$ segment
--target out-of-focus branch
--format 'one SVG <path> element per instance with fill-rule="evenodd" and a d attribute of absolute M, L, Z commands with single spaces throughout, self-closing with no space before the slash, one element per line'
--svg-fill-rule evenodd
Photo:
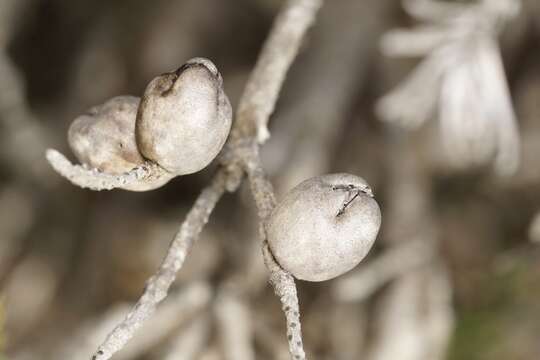
<path fill-rule="evenodd" d="M 291 85 L 284 94 L 282 110 L 276 115 L 274 136 L 262 153 L 263 160 L 273 161 L 275 165 L 270 164 L 268 171 L 272 176 L 276 174 L 276 194 L 282 194 L 305 179 L 325 173 L 334 165 L 332 161 L 339 149 L 343 148 L 340 140 L 351 118 L 350 112 L 354 107 L 358 94 L 366 85 L 374 59 L 378 39 L 388 25 L 385 21 L 395 5 L 391 2 L 372 0 L 360 2 L 356 0 L 341 0 L 339 6 L 328 6 L 322 9 L 317 25 L 312 34 L 315 44 L 303 57 L 302 66 L 295 69 L 290 78 Z M 335 27 L 338 20 L 340 27 Z M 333 59 L 330 66 L 328 59 Z M 371 21 L 375 17 L 379 21 Z"/>
<path fill-rule="evenodd" d="M 6 186 L 0 193 L 0 240 L 0 278 L 0 289 L 2 288 L 10 269 L 12 268 L 17 261 L 18 255 L 21 250 L 21 239 L 36 218 L 32 206 L 32 200 L 29 194 L 23 189 L 18 186 Z"/>
<path fill-rule="evenodd" d="M 138 357 L 158 344 L 180 326 L 184 324 L 195 316 L 207 311 L 212 296 L 212 292 L 210 286 L 204 283 L 196 283 L 174 295 L 171 300 L 164 303 L 150 320 L 144 330 L 134 336 L 133 341 L 129 343 L 121 353 L 118 353 L 115 359 L 122 360 L 130 360 Z"/>
<path fill-rule="evenodd" d="M 0 148 L 2 149 L 1 157 L 16 174 L 22 178 L 38 178 L 42 181 L 47 180 L 48 169 L 42 161 L 42 155 L 50 135 L 40 123 L 29 107 L 25 94 L 25 87 L 20 73 L 4 49 L 0 46 L 0 77 L 3 81 L 0 85 L 0 118 L 1 138 Z"/>
<path fill-rule="evenodd" d="M 441 360 L 445 358 L 448 343 L 452 325 L 451 288 L 448 282 L 448 276 L 441 266 L 436 265 L 419 269 L 406 273 L 390 286 L 378 305 L 378 311 L 376 321 L 377 333 L 368 360 L 390 360 L 398 358 L 405 360 L 416 360 L 420 359 Z"/>
<path fill-rule="evenodd" d="M 449 165 L 464 169 L 493 162 L 496 173 L 502 176 L 512 175 L 518 170 L 520 159 L 520 138 L 497 38 L 502 26 L 519 13 L 521 2 L 517 0 L 504 2 L 487 0 L 470 4 L 457 4 L 428 0 L 410 0 L 404 2 L 405 9 L 418 18 L 434 21 L 408 31 L 402 29 L 383 37 L 382 45 L 385 53 L 398 56 L 424 55 L 424 59 L 415 71 L 400 85 L 381 98 L 377 107 L 378 115 L 385 121 L 399 123 L 411 128 L 419 126 L 436 112 L 440 126 L 441 140 Z"/>
<path fill-rule="evenodd" d="M 312 23 L 319 8 L 322 4 L 322 0 L 289 0 L 276 19 L 271 32 L 262 49 L 256 65 L 245 87 L 237 112 L 237 125 L 236 129 L 241 137 L 255 137 L 260 145 L 269 138 L 269 132 L 267 126 L 268 120 L 274 109 L 287 72 L 298 52 L 306 31 Z"/>
<path fill-rule="evenodd" d="M 192 321 L 186 328 L 182 330 L 170 344 L 163 357 L 163 360 L 195 360 L 201 354 L 208 342 L 210 337 L 211 324 L 209 316 L 205 315 L 201 315 Z"/>
<path fill-rule="evenodd" d="M 444 358 L 453 322 L 453 314 L 451 306 L 451 288 L 445 266 L 441 259 L 434 255 L 438 244 L 431 202 L 430 184 L 425 171 L 419 163 L 415 153 L 412 141 L 407 142 L 402 133 L 395 133 L 390 144 L 389 161 L 391 165 L 389 204 L 386 213 L 387 223 L 387 238 L 384 239 L 391 249 L 397 249 L 404 246 L 402 242 L 409 242 L 413 239 L 421 239 L 430 245 L 432 260 L 429 264 L 415 266 L 403 272 L 390 284 L 377 308 L 377 315 L 375 319 L 377 331 L 374 343 L 367 359 L 372 360 L 388 360 L 398 358 L 405 360 L 413 360 L 422 359 L 439 360 Z M 419 254 L 409 253 L 415 257 Z"/>
<path fill-rule="evenodd" d="M 225 360 L 255 360 L 255 355 L 252 339 L 252 329 L 251 312 L 245 300 L 241 298 L 240 294 L 227 286 L 224 286 L 219 292 L 215 305 L 215 311 L 217 326 L 219 330 L 219 335 L 224 354 Z"/>
<path fill-rule="evenodd" d="M 171 295 L 156 312 L 154 316 L 147 323 L 143 332 L 139 333 L 131 343 L 125 347 L 124 351 L 118 354 L 117 359 L 127 360 L 135 358 L 146 352 L 177 328 L 192 318 L 194 314 L 208 306 L 211 298 L 211 290 L 208 284 L 201 283 L 194 283 L 189 285 L 184 289 Z M 82 326 L 76 333 L 74 338 L 62 348 L 57 353 L 53 358 L 71 360 L 87 359 L 89 355 L 99 343 L 104 335 L 120 320 L 129 308 L 126 304 L 113 308 L 100 318 Z"/>
<path fill-rule="evenodd" d="M 156 310 L 157 305 L 166 297 L 169 289 L 176 276 L 177 271 L 181 268 L 191 248 L 202 230 L 215 206 L 225 191 L 225 173 L 221 171 L 213 180 L 211 184 L 203 191 L 196 201 L 172 242 L 167 254 L 158 271 L 153 277 L 149 279 L 142 296 L 125 318 L 107 337 L 105 341 L 98 349 L 92 359 L 108 359 L 125 345 L 133 336 L 135 332 Z"/>
<path fill-rule="evenodd" d="M 242 155 L 245 149 L 245 145 L 257 141 L 261 144 L 265 139 L 267 122 L 274 107 L 286 73 L 300 46 L 303 38 L 322 2 L 321 0 L 288 0 L 273 26 L 240 102 L 238 115 L 232 131 L 230 143 L 223 158 L 225 166 L 218 171 L 210 186 L 203 191 L 188 214 L 178 233 L 173 241 L 165 259 L 157 273 L 148 282 L 141 298 L 122 323 L 117 326 L 93 356 L 93 360 L 106 360 L 123 347 L 136 331 L 155 311 L 157 304 L 165 298 L 169 288 L 189 251 L 208 219 L 216 204 L 226 190 L 235 190 L 239 184 L 240 174 L 243 168 L 241 164 L 245 159 Z M 291 347 L 291 353 L 304 358 L 301 340 L 295 335 L 295 346 Z M 286 274 L 276 279 L 283 280 L 294 287 L 291 274 Z M 296 288 L 287 299 L 293 295 L 296 300 Z M 288 311 L 284 309 L 289 320 Z M 273 273 L 271 268 L 271 279 Z"/>
<path fill-rule="evenodd" d="M 416 268 L 426 264 L 434 257 L 433 244 L 422 239 L 405 242 L 392 247 L 370 262 L 364 265 L 360 265 L 357 270 L 336 282 L 333 287 L 333 293 L 336 298 L 341 301 L 361 301 L 366 299 L 387 283 L 403 274 L 411 271 Z"/>
<path fill-rule="evenodd" d="M 21 202 L 15 206 L 13 210 L 19 210 L 23 207 L 27 207 L 26 213 L 7 217 L 10 223 L 6 226 L 0 226 L 0 237 L 3 243 L 0 247 L 0 288 L 24 252 L 23 235 L 32 228 L 34 220 L 38 218 L 35 213 L 38 206 L 29 202 L 38 202 L 31 194 L 35 186 L 41 187 L 51 179 L 42 161 L 40 153 L 44 149 L 49 135 L 30 109 L 26 96 L 24 80 L 22 75 L 10 56 L 7 49 L 17 28 L 21 24 L 20 18 L 24 16 L 24 11 L 33 0 L 1 0 L 0 5 L 0 154 L 0 165 L 5 173 L 12 175 L 16 183 L 10 190 L 16 189 Z"/>

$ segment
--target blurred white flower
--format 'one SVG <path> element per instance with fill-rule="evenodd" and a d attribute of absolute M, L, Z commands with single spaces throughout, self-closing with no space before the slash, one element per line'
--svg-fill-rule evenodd
<path fill-rule="evenodd" d="M 417 127 L 438 113 L 442 143 L 451 165 L 461 167 L 480 165 L 493 160 L 497 174 L 506 175 L 514 173 L 519 165 L 519 136 L 509 91 L 504 72 L 497 36 L 504 22 L 520 13 L 520 0 L 483 0 L 472 4 L 454 3 L 431 0 L 403 0 L 403 6 L 407 13 L 424 24 L 413 29 L 403 29 L 393 30 L 384 35 L 381 44 L 383 53 L 388 56 L 412 57 L 421 56 L 425 57 L 406 79 L 377 103 L 377 113 L 384 120 L 409 128 Z"/>

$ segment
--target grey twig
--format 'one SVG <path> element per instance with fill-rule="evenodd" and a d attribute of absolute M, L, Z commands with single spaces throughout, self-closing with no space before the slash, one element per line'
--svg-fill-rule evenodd
<path fill-rule="evenodd" d="M 136 335 L 134 340 L 118 355 L 118 359 L 128 360 L 136 358 L 163 340 L 172 331 L 189 322 L 195 313 L 203 314 L 210 302 L 212 294 L 210 286 L 202 282 L 194 282 L 179 291 L 172 293 L 148 322 L 144 330 Z M 89 323 L 82 326 L 76 331 L 74 340 L 59 350 L 52 358 L 70 360 L 81 360 L 87 358 L 88 353 L 92 352 L 99 343 L 101 339 L 124 315 L 129 305 L 120 305 L 113 308 L 98 319 L 94 319 Z"/>
<path fill-rule="evenodd" d="M 106 190 L 111 190 L 117 188 L 122 188 L 139 183 L 144 184 L 149 184 L 155 182 L 161 182 L 163 177 L 171 177 L 164 169 L 157 165 L 149 162 L 144 165 L 136 167 L 127 173 L 116 175 L 101 172 L 96 169 L 90 169 L 80 165 L 74 165 L 61 153 L 52 149 L 48 149 L 46 153 L 46 158 L 54 169 L 56 171 L 75 185 L 82 188 L 86 188 L 97 191 Z"/>
<path fill-rule="evenodd" d="M 273 111 L 288 70 L 297 54 L 306 31 L 312 23 L 318 10 L 322 4 L 322 0 L 289 0 L 276 19 L 271 31 L 262 49 L 256 65 L 246 85 L 238 108 L 236 120 L 238 124 L 237 130 L 245 137 L 255 137 L 260 144 L 264 143 L 269 137 L 267 126 L 268 120 Z"/>
<path fill-rule="evenodd" d="M 285 76 L 301 44 L 302 40 L 323 0 L 289 0 L 276 20 L 255 67 L 240 101 L 237 117 L 223 160 L 224 166 L 219 169 L 211 184 L 199 196 L 174 239 L 167 254 L 156 275 L 149 279 L 142 296 L 128 315 L 110 334 L 94 355 L 93 360 L 106 360 L 123 347 L 136 331 L 155 311 L 157 304 L 166 297 L 169 288 L 192 246 L 198 237 L 216 204 L 226 190 L 234 191 L 240 183 L 242 169 L 250 168 L 242 165 L 246 158 L 242 155 L 246 148 L 244 144 L 256 141 L 260 144 L 268 137 L 267 124 L 270 115 L 273 110 Z M 270 271 L 271 282 L 284 305 L 288 326 L 292 330 L 289 337 L 290 350 L 295 359 L 305 359 L 301 341 L 297 294 L 292 276 L 284 271 L 272 260 L 266 259 Z M 275 203 L 273 199 L 270 207 L 265 202 L 257 201 L 259 211 L 265 215 L 260 218 L 264 220 Z M 264 246 L 265 258 L 271 258 L 268 247 Z M 257 144 L 247 152 L 254 151 L 258 159 Z M 255 199 L 260 200 L 256 192 Z M 266 195 L 273 194 L 270 190 Z"/>
<path fill-rule="evenodd" d="M 260 220 L 260 227 L 261 235 L 264 240 L 262 249 L 263 253 L 264 262 L 270 273 L 270 282 L 281 302 L 283 310 L 285 314 L 287 327 L 287 337 L 289 345 L 289 350 L 293 359 L 305 359 L 306 357 L 303 347 L 299 309 L 299 305 L 296 287 L 294 277 L 288 272 L 281 268 L 274 258 L 266 240 L 266 233 L 265 229 L 266 223 L 270 215 L 276 204 L 273 188 L 266 176 L 261 164 L 258 152 L 254 146 L 254 150 L 249 155 L 246 160 L 246 169 L 252 193 L 257 207 Z"/>
<path fill-rule="evenodd" d="M 102 360 L 109 359 L 114 353 L 123 348 L 143 322 L 155 313 L 157 305 L 166 297 L 169 289 L 176 276 L 177 271 L 181 268 L 187 255 L 203 228 L 216 204 L 225 191 L 225 172 L 219 172 L 210 185 L 201 193 L 190 211 L 171 244 L 170 248 L 157 273 L 149 279 L 142 296 L 125 318 L 109 335 L 93 356 L 94 360 Z"/>
<path fill-rule="evenodd" d="M 334 165 L 332 160 L 342 146 L 340 140 L 350 119 L 349 112 L 354 106 L 358 89 L 364 88 L 369 80 L 369 73 L 374 60 L 373 48 L 388 25 L 385 21 L 370 21 L 374 18 L 386 19 L 396 6 L 393 2 L 374 0 L 341 0 L 338 6 L 327 6 L 322 9 L 310 37 L 314 44 L 303 54 L 302 67 L 295 68 L 288 80 L 290 84 L 281 98 L 282 108 L 273 120 L 274 126 L 273 138 L 262 153 L 263 162 L 267 158 L 273 162 L 265 166 L 270 175 L 277 174 L 275 186 L 278 196 L 307 178 L 326 173 Z M 339 18 L 339 29 L 337 32 L 335 20 Z M 332 66 L 328 65 L 328 58 L 332 58 Z"/>
<path fill-rule="evenodd" d="M 281 301 L 283 313 L 285 313 L 287 329 L 287 336 L 291 357 L 296 360 L 307 359 L 303 347 L 298 299 L 297 292 L 293 276 L 281 268 L 274 258 L 266 241 L 263 242 L 263 255 L 265 264 L 269 270 L 270 274 L 270 282 L 274 289 L 274 291 Z"/>

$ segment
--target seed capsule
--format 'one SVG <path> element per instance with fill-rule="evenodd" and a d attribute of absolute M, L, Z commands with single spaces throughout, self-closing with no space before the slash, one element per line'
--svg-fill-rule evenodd
<path fill-rule="evenodd" d="M 381 224 L 381 212 L 368 185 L 362 178 L 348 174 L 329 174 L 308 179 L 292 189 L 274 209 L 267 224 L 267 241 L 278 263 L 298 279 L 310 281 L 322 281 L 334 278 L 352 269 L 367 255 L 375 240 Z"/>
<path fill-rule="evenodd" d="M 137 117 L 136 131 L 139 148 L 143 156 L 157 163 L 168 171 L 176 175 L 182 175 L 196 172 L 204 168 L 215 158 L 222 148 L 230 131 L 232 116 L 231 106 L 222 86 L 222 78 L 214 64 L 207 59 L 195 58 L 188 62 L 176 71 L 162 75 L 152 80 L 147 87 L 143 96 Z"/>
<path fill-rule="evenodd" d="M 101 105 L 91 108 L 87 113 L 76 118 L 71 125 L 68 132 L 68 141 L 71 148 L 80 163 L 108 174 L 120 175 L 127 172 L 145 163 L 144 159 L 137 148 L 135 133 L 135 123 L 137 111 L 139 104 L 139 98 L 131 96 L 120 96 L 113 98 Z M 170 180 L 172 175 L 164 173 L 149 182 L 139 182 L 126 185 L 123 189 L 135 191 L 146 191 L 162 186 Z"/>
<path fill-rule="evenodd" d="M 110 174 L 120 174 L 126 172 L 143 163 L 144 159 L 138 150 L 135 138 L 135 121 L 139 99 L 132 96 L 120 96 L 111 99 L 103 104 L 92 108 L 85 114 L 76 118 L 71 125 L 68 132 L 68 142 L 77 159 L 82 163 Z"/>

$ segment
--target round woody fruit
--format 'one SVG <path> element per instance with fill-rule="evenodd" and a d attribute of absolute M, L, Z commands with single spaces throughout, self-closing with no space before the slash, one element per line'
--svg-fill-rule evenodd
<path fill-rule="evenodd" d="M 80 163 L 90 168 L 97 169 L 105 173 L 118 175 L 128 172 L 134 168 L 145 163 L 145 160 L 138 150 L 135 134 L 135 123 L 137 111 L 139 104 L 139 98 L 131 96 L 117 96 L 100 105 L 93 107 L 86 113 L 76 118 L 71 125 L 68 131 L 68 143 Z M 152 182 L 140 182 L 127 185 L 124 189 L 135 191 L 145 191 L 159 187 L 168 182 L 173 177 L 166 174 Z"/>
<path fill-rule="evenodd" d="M 144 159 L 138 150 L 135 138 L 135 121 L 139 100 L 136 96 L 119 96 L 109 100 L 103 104 L 93 107 L 86 113 L 76 118 L 71 125 L 68 132 L 68 142 L 74 154 L 81 163 L 108 173 L 119 174 L 126 172 L 143 163 Z"/>
<path fill-rule="evenodd" d="M 196 172 L 204 168 L 215 158 L 222 148 L 228 136 L 231 127 L 232 117 L 231 105 L 223 90 L 221 75 L 211 61 L 201 58 L 194 58 L 174 72 L 164 74 L 152 80 L 145 90 L 137 116 L 136 132 L 139 149 L 144 157 L 153 161 L 174 175 L 183 175 Z"/>
<path fill-rule="evenodd" d="M 352 269 L 365 257 L 376 239 L 381 223 L 381 213 L 370 188 L 364 179 L 353 175 L 341 173 L 319 176 L 306 180 L 289 191 L 273 211 L 267 223 L 266 231 L 269 245 L 275 258 L 280 265 L 298 279 L 310 281 L 322 281 L 334 278 Z"/>

